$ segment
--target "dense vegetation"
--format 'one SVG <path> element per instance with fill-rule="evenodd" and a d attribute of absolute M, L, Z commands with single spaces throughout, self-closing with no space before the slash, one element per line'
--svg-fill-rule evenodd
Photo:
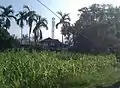
<path fill-rule="evenodd" d="M 0 50 L 4 50 L 10 48 L 8 49 L 12 48 L 10 49 L 14 48 L 18 48 L 20 45 L 19 46 L 19 41 L 17 39 L 13 39 L 15 38 L 11 36 L 8 31 L 3 28 L 0 28 Z"/>
<path fill-rule="evenodd" d="M 0 86 L 3 88 L 95 88 L 95 86 L 102 85 L 108 85 L 115 82 L 119 81 L 120 73 L 119 69 L 115 68 L 116 60 L 114 55 L 99 55 L 95 56 L 93 55 L 89 55 L 77 53 L 76 54 L 63 52 L 56 53 L 54 52 L 44 52 L 36 53 L 38 52 L 29 53 L 24 51 L 18 52 L 11 51 L 11 52 L 0 53 Z"/>
<path fill-rule="evenodd" d="M 19 11 L 16 15 L 14 12 L 12 5 L 5 7 L 0 5 L 0 50 L 4 51 L 6 49 L 10 49 L 9 51 L 4 52 L 0 52 L 0 87 L 3 88 L 94 88 L 100 85 L 108 85 L 119 81 L 120 74 L 119 65 L 118 59 L 120 59 L 119 53 L 118 55 L 111 54 L 107 55 L 105 53 L 100 55 L 94 55 L 87 52 L 105 52 L 110 48 L 113 52 L 115 47 L 119 52 L 120 44 L 120 7 L 115 7 L 111 5 L 107 4 L 99 5 L 101 4 L 94 4 L 90 6 L 82 8 L 78 10 L 79 14 L 79 19 L 73 24 L 70 23 L 71 19 L 70 20 L 69 14 L 65 13 L 59 12 L 58 13 L 60 17 L 60 21 L 55 25 L 57 29 L 61 24 L 62 42 L 66 37 L 68 46 L 68 50 L 73 51 L 81 51 L 78 53 L 58 52 L 46 52 L 37 50 L 41 52 L 32 52 L 33 45 L 39 49 L 40 47 L 36 45 L 42 40 L 42 28 L 48 30 L 47 23 L 48 25 L 47 19 L 36 13 L 36 11 L 31 10 L 29 6 L 23 5 L 23 11 Z M 17 25 L 21 28 L 21 39 L 14 38 L 16 36 L 11 36 L 8 31 L 11 26 L 13 21 L 15 21 Z M 20 44 L 23 44 L 23 40 L 28 42 L 27 46 L 31 46 L 29 50 L 33 53 L 29 53 L 25 51 L 22 51 L 18 52 L 12 51 L 11 52 L 11 48 L 19 48 Z M 28 35 L 23 35 L 23 31 L 25 24 L 29 26 L 29 31 Z M 31 41 L 31 35 L 32 31 L 34 35 L 34 41 Z M 80 53 L 81 52 L 86 52 L 89 54 Z"/>
<path fill-rule="evenodd" d="M 58 28 L 61 23 L 62 43 L 65 37 L 67 40 L 67 44 L 70 46 L 74 46 L 71 48 L 75 48 L 73 50 L 85 52 L 91 52 L 92 48 L 93 49 L 97 51 L 106 51 L 107 48 L 112 47 L 112 48 L 117 47 L 117 48 L 119 47 L 120 39 L 120 16 L 120 7 L 115 7 L 111 5 L 107 4 L 93 4 L 90 6 L 81 8 L 78 10 L 79 14 L 79 19 L 73 24 L 71 24 L 71 20 L 69 14 L 67 13 L 63 13 L 60 11 L 59 10 L 58 15 L 60 16 L 60 20 L 57 24 L 56 22 L 56 28 Z M 23 35 L 23 30 L 25 25 L 28 25 L 29 29 L 28 38 L 29 36 L 29 43 L 30 45 L 31 36 L 32 31 L 34 35 L 34 42 L 35 44 L 41 40 L 42 38 L 42 29 L 44 28 L 48 29 L 47 24 L 47 18 L 45 18 L 40 15 L 34 11 L 29 8 L 29 6 L 24 5 L 22 11 L 18 11 L 18 13 L 16 14 L 14 13 L 14 9 L 11 4 L 10 6 L 4 7 L 5 6 L 0 6 L 0 27 L 1 27 L 7 30 L 11 27 L 12 22 L 15 21 L 17 24 L 21 29 L 21 43 L 25 38 Z M 10 20 L 13 19 L 15 20 Z"/>

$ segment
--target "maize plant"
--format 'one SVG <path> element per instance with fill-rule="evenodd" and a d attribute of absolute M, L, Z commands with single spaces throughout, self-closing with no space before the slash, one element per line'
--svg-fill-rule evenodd
<path fill-rule="evenodd" d="M 95 55 L 97 56 L 92 55 L 77 53 L 75 54 L 66 52 L 62 53 L 64 52 L 37 52 L 29 53 L 25 51 L 16 52 L 12 51 L 8 51 L 10 52 L 4 52 L 0 53 L 0 88 L 95 88 L 96 85 L 109 84 L 114 82 L 120 77 L 120 73 L 118 69 L 116 72 L 115 67 L 112 66 L 116 64 L 116 62 L 115 55 Z"/>

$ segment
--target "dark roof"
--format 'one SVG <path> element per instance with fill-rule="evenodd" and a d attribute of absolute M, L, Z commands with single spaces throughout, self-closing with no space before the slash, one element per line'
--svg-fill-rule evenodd
<path fill-rule="evenodd" d="M 45 38 L 47 39 L 45 39 L 39 42 L 42 43 L 51 43 L 51 42 L 55 44 L 58 44 L 66 46 L 68 45 L 61 42 L 57 39 Z"/>
<path fill-rule="evenodd" d="M 45 38 L 47 39 L 42 40 L 41 43 L 46 42 L 51 42 L 62 43 L 57 39 Z"/>

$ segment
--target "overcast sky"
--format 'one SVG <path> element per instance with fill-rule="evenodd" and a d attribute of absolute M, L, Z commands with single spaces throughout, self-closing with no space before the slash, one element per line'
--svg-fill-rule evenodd
<path fill-rule="evenodd" d="M 88 6 L 94 3 L 105 4 L 107 4 L 120 5 L 120 0 L 41 0 L 41 2 L 42 2 L 52 10 L 55 12 L 60 11 L 67 13 L 70 13 L 70 16 L 73 24 L 78 18 L 77 13 L 78 15 L 78 9 L 82 8 L 80 7 Z M 0 0 L 0 5 L 8 6 L 9 5 L 13 5 L 13 7 L 16 13 L 19 11 L 24 10 L 22 9 L 23 5 L 28 5 L 32 11 L 33 10 L 34 10 L 43 17 L 46 17 L 48 21 L 48 25 L 49 29 L 48 31 L 44 30 L 43 31 L 43 36 L 44 38 L 51 37 L 51 23 L 52 25 L 51 21 L 52 17 L 55 17 L 56 21 L 56 23 L 59 21 L 58 18 L 57 18 L 49 11 L 39 3 L 38 4 L 37 0 Z M 20 28 L 15 24 L 17 23 L 13 22 L 11 27 L 9 31 L 12 34 L 17 34 L 15 35 L 20 36 Z M 60 31 L 59 29 L 61 28 L 55 30 L 55 38 L 59 39 L 60 41 L 61 39 Z M 24 34 L 28 34 L 28 28 L 29 27 L 25 26 L 23 32 L 24 30 Z"/>

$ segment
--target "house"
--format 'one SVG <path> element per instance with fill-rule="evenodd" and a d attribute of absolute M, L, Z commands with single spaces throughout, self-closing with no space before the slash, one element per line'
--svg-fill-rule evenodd
<path fill-rule="evenodd" d="M 67 47 L 67 45 L 62 43 L 57 39 L 45 38 L 47 39 L 45 39 L 41 41 L 40 40 L 40 44 L 43 50 L 51 50 L 49 51 L 54 50 L 52 51 L 57 50 L 62 50 L 62 49 Z"/>

